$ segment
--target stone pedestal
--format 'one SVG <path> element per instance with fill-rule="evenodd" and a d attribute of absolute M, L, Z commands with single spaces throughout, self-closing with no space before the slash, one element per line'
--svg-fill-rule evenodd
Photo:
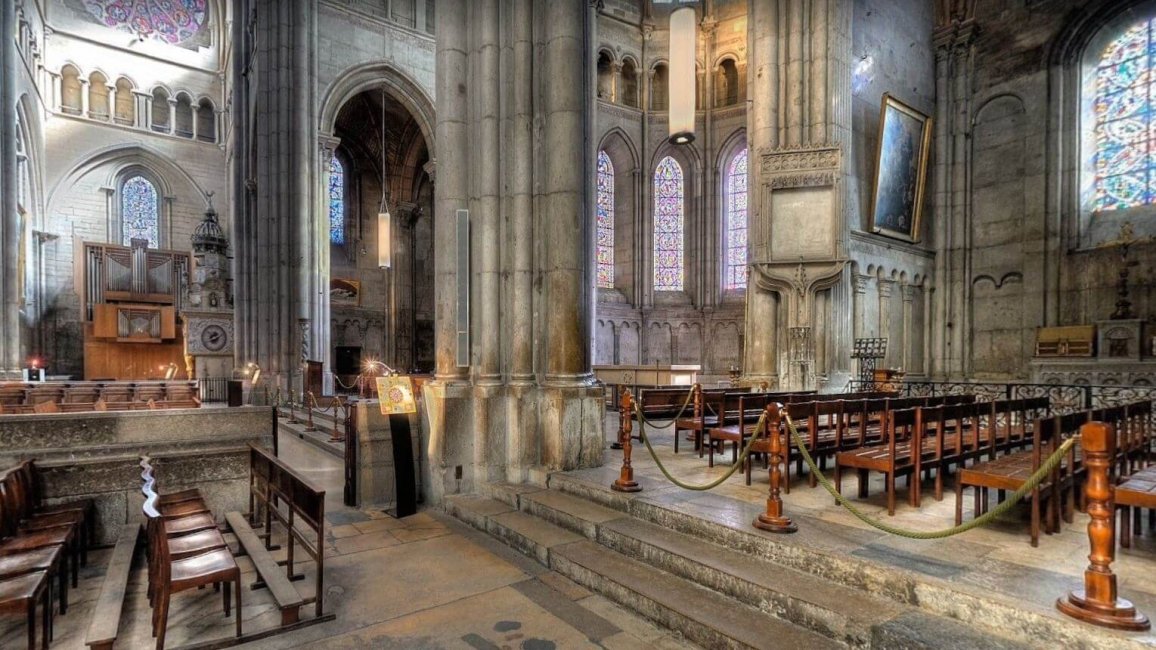
<path fill-rule="evenodd" d="M 361 508 L 384 508 L 394 505 L 395 487 L 395 472 L 392 435 L 388 416 L 382 415 L 378 400 L 361 400 L 355 406 L 357 423 L 356 456 L 357 505 Z M 420 459 L 423 452 L 419 447 L 420 427 L 417 414 L 410 414 L 410 441 L 413 446 L 414 476 L 420 476 Z"/>

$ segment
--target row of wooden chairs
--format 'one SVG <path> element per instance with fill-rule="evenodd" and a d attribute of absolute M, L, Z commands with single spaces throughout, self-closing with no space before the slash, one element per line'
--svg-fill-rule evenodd
<path fill-rule="evenodd" d="M 1152 403 L 1147 400 L 1119 406 L 1040 418 L 1031 428 L 1029 449 L 975 464 L 969 468 L 962 468 L 956 480 L 956 522 L 962 522 L 963 490 L 969 487 L 973 489 L 974 511 L 977 516 L 987 510 L 989 491 L 995 489 L 1002 496 L 1005 492 L 1019 490 L 1066 439 L 1077 434 L 1081 426 L 1090 421 L 1104 422 L 1112 426 L 1116 434 L 1111 473 L 1114 481 L 1144 468 L 1150 461 Z M 1032 545 L 1037 547 L 1041 529 L 1048 534 L 1058 531 L 1061 520 L 1071 523 L 1076 503 L 1082 496 L 1081 484 L 1087 475 L 1078 444 L 1064 457 L 1059 465 L 1027 496 L 1031 509 L 1030 535 Z"/>
<path fill-rule="evenodd" d="M 142 494 L 146 498 L 143 506 L 148 543 L 148 599 L 153 611 L 152 628 L 157 650 L 163 650 L 172 595 L 180 592 L 210 585 L 223 592 L 224 613 L 227 618 L 235 604 L 236 637 L 242 634 L 241 607 L 242 603 L 241 572 L 221 533 L 214 516 L 197 489 L 162 495 L 158 493 L 155 473 L 150 458 L 141 459 Z"/>
<path fill-rule="evenodd" d="M 815 391 L 787 392 L 752 392 L 748 390 L 726 389 L 703 389 L 697 383 L 693 388 L 691 412 L 676 420 L 674 427 L 674 451 L 678 454 L 681 431 L 687 431 L 700 457 L 704 454 L 704 439 L 708 440 L 712 453 L 721 449 L 723 441 L 716 439 L 709 442 L 709 434 L 712 429 L 741 419 L 743 423 L 755 424 L 761 411 L 757 409 L 756 402 L 766 404 L 770 400 L 789 402 L 798 399 L 807 399 L 815 395 Z M 748 403 L 748 410 L 744 410 L 740 402 L 745 398 Z"/>
<path fill-rule="evenodd" d="M 66 614 L 68 607 L 69 567 L 71 571 L 72 588 L 78 587 L 79 565 L 87 563 L 87 550 L 92 541 L 95 508 L 91 499 L 51 505 L 42 504 L 37 497 L 36 473 L 33 461 L 26 461 L 5 471 L 0 481 L 0 611 L 22 613 L 27 617 L 28 646 L 30 650 L 37 646 L 37 621 L 39 608 L 41 647 L 48 648 L 53 634 L 52 602 L 54 590 L 58 600 L 60 615 Z"/>

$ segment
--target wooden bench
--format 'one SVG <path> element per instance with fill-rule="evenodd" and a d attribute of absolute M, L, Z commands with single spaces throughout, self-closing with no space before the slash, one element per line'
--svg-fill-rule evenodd
<path fill-rule="evenodd" d="M 93 613 L 86 637 L 85 644 L 94 650 L 112 650 L 118 635 L 122 610 L 127 590 L 127 584 L 140 531 L 140 525 L 134 522 L 123 527 L 111 557 Z"/>
<path fill-rule="evenodd" d="M 1149 529 L 1156 529 L 1156 467 L 1151 467 L 1135 473 L 1115 488 L 1115 505 L 1120 523 L 1120 543 L 1123 548 L 1130 548 L 1133 526 L 1136 532 L 1140 532 L 1142 510 L 1149 510 Z"/>
<path fill-rule="evenodd" d="M 295 551 L 299 547 L 316 563 L 315 594 L 304 599 L 302 604 L 315 604 L 315 622 L 332 618 L 333 614 L 323 614 L 324 583 L 325 491 L 316 487 L 267 450 L 250 443 L 250 518 L 256 517 L 259 512 L 263 512 L 263 535 L 253 534 L 255 538 L 263 538 L 266 551 L 272 549 L 272 526 L 275 521 L 285 529 L 287 549 L 285 577 L 289 582 L 305 577 L 294 573 Z M 302 528 L 312 533 L 312 540 L 304 534 Z"/>
<path fill-rule="evenodd" d="M 299 609 L 305 604 L 305 600 L 293 585 L 289 578 L 281 572 L 280 567 L 247 521 L 242 513 L 233 511 L 226 514 L 226 522 L 238 540 L 244 555 L 248 555 L 256 568 L 260 581 L 253 584 L 251 588 L 267 587 L 272 595 L 281 614 L 281 626 L 287 626 L 299 622 Z"/>

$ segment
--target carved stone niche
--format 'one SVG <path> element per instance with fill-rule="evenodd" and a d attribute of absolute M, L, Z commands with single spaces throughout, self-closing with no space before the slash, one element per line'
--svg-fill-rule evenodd
<path fill-rule="evenodd" d="M 1144 321 L 1140 319 L 1122 319 L 1102 321 L 1097 322 L 1097 357 L 1101 360 L 1140 360 L 1143 355 L 1143 329 Z"/>

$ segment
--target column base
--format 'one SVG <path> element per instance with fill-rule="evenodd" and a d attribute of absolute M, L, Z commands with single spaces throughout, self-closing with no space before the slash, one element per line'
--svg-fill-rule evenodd
<path fill-rule="evenodd" d="M 1055 605 L 1059 611 L 1078 620 L 1104 627 L 1129 631 L 1145 631 L 1150 629 L 1151 625 L 1148 617 L 1137 611 L 1130 601 L 1118 598 L 1112 606 L 1104 606 L 1087 600 L 1085 589 L 1078 589 L 1070 592 L 1067 597 L 1058 599 Z"/>

